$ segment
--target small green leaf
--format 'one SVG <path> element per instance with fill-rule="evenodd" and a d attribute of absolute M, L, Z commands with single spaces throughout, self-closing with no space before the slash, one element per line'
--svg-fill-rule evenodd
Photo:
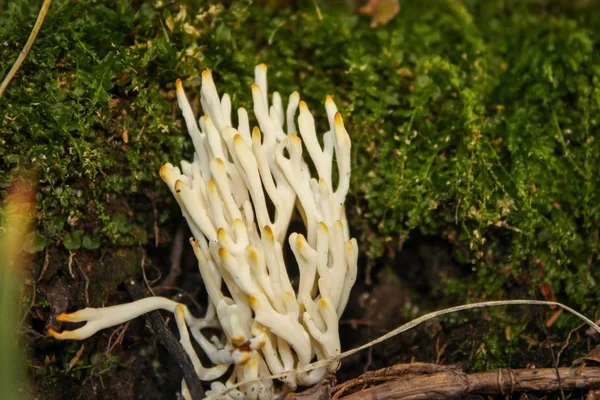
<path fill-rule="evenodd" d="M 63 239 L 63 245 L 69 250 L 75 250 L 80 248 L 82 243 L 82 236 L 83 232 L 79 230 L 78 230 L 66 235 Z"/>
<path fill-rule="evenodd" d="M 85 249 L 92 250 L 98 249 L 100 247 L 101 241 L 99 237 L 85 235 L 82 240 L 82 244 Z"/>
<path fill-rule="evenodd" d="M 63 231 L 64 224 L 64 220 L 60 218 L 55 218 L 51 220 L 47 224 L 46 228 L 51 235 L 57 235 Z"/>

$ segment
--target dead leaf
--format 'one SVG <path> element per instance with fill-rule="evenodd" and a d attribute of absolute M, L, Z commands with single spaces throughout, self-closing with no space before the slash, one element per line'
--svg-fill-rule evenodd
<path fill-rule="evenodd" d="M 539 288 L 545 300 L 548 301 L 556 302 L 556 297 L 549 284 L 550 283 L 544 282 L 539 285 Z M 554 305 L 549 308 L 557 308 Z"/>
<path fill-rule="evenodd" d="M 561 314 L 562 314 L 563 310 L 562 308 L 557 310 L 556 310 L 551 317 L 547 320 L 545 325 L 547 328 L 551 327 Z"/>
<path fill-rule="evenodd" d="M 360 14 L 370 15 L 372 18 L 371 23 L 371 27 L 374 28 L 381 24 L 383 25 L 388 23 L 395 15 L 397 15 L 400 9 L 400 5 L 399 0 L 368 0 L 367 4 L 359 9 Z"/>

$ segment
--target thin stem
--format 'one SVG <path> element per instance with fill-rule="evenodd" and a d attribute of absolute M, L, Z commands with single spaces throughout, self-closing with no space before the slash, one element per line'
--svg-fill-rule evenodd
<path fill-rule="evenodd" d="M 11 69 L 6 76 L 0 85 L 0 97 L 1 99 L 6 89 L 29 52 L 41 27 L 51 3 L 52 0 L 44 0 L 37 19 L 35 24 L 25 45 Z"/>

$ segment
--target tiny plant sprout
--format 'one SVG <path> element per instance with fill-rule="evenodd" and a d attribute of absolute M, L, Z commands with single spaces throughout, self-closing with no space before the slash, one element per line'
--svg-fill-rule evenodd
<path fill-rule="evenodd" d="M 340 354 L 338 321 L 347 304 L 351 288 L 356 280 L 358 250 L 356 240 L 350 238 L 344 205 L 349 186 L 351 141 L 333 99 L 327 95 L 325 106 L 329 128 L 319 139 L 313 116 L 297 92 L 291 94 L 285 109 L 280 95 L 275 91 L 269 100 L 267 88 L 267 66 L 262 64 L 255 67 L 255 82 L 252 86 L 253 110 L 258 126 L 251 129 L 247 110 L 237 109 L 237 127 L 233 126 L 230 95 L 219 96 L 209 69 L 202 72 L 201 104 L 205 114 L 197 120 L 185 95 L 182 82 L 176 80 L 177 98 L 195 150 L 193 161 L 182 161 L 179 168 L 168 163 L 160 169 L 160 176 L 172 191 L 193 234 L 190 240 L 208 296 L 208 310 L 201 319 L 193 315 L 185 305 L 160 297 L 151 297 L 125 304 L 102 308 L 88 308 L 69 314 L 62 314 L 56 319 L 67 322 L 87 322 L 82 328 L 64 332 L 48 331 L 56 339 L 85 339 L 102 329 L 114 326 L 154 310 L 162 309 L 174 314 L 182 346 L 189 356 L 200 379 L 211 382 L 211 395 L 242 382 L 249 382 L 223 394 L 223 398 L 269 399 L 278 397 L 301 386 L 314 385 L 338 367 L 338 363 L 306 372 L 294 372 L 316 360 L 322 360 Z M 297 290 L 292 284 L 283 258 L 286 245 L 290 248 L 300 272 Z M 304 232 L 287 232 L 295 209 L 304 223 Z M 203 365 L 191 341 L 204 351 L 211 365 Z M 263 377 L 292 371 L 277 383 Z M 185 382 L 181 382 L 183 396 L 189 397 Z"/>

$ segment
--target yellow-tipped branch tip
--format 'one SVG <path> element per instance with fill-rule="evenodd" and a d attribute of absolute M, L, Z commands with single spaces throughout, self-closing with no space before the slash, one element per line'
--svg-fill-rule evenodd
<path fill-rule="evenodd" d="M 73 321 L 72 315 L 76 313 L 64 313 L 64 312 L 62 313 L 56 317 L 56 320 L 60 322 L 81 322 L 79 321 Z"/>
<path fill-rule="evenodd" d="M 184 183 L 180 180 L 176 180 L 175 184 L 174 185 L 174 189 L 176 193 L 179 193 L 183 187 Z"/>
<path fill-rule="evenodd" d="M 335 124 L 344 126 L 343 125 L 343 120 L 341 114 L 338 112 L 337 111 L 334 117 Z"/>
<path fill-rule="evenodd" d="M 274 242 L 274 236 L 271 228 L 269 227 L 271 226 L 266 225 L 263 229 L 263 231 L 268 241 L 272 243 Z"/>
<path fill-rule="evenodd" d="M 327 225 L 322 221 L 319 222 L 319 227 L 326 233 L 328 233 L 329 230 Z"/>
<path fill-rule="evenodd" d="M 229 253 L 227 249 L 225 248 L 219 248 L 218 253 L 219 257 L 222 259 L 224 259 L 228 257 L 229 255 Z"/>
<path fill-rule="evenodd" d="M 267 65 L 265 63 L 261 63 L 259 66 L 259 68 L 266 71 L 267 69 Z"/>
<path fill-rule="evenodd" d="M 160 177 L 164 180 L 162 181 L 166 181 L 168 177 L 168 170 L 165 164 L 160 168 L 159 173 Z"/>
<path fill-rule="evenodd" d="M 326 97 L 326 102 L 329 103 L 333 103 L 333 99 L 331 95 L 328 94 Z"/>
<path fill-rule="evenodd" d="M 202 78 L 210 78 L 212 77 L 212 73 L 210 69 L 207 69 L 203 70 L 202 74 Z"/>
<path fill-rule="evenodd" d="M 176 87 L 177 91 L 179 91 L 183 90 L 183 87 L 182 80 L 178 78 L 176 81 Z"/>
<path fill-rule="evenodd" d="M 48 334 L 52 336 L 52 337 L 56 339 L 60 339 L 61 333 L 56 332 L 53 328 L 48 328 L 47 331 Z"/>
<path fill-rule="evenodd" d="M 248 245 L 247 250 L 249 259 L 253 264 L 258 265 L 259 260 L 258 253 L 254 247 L 250 245 Z"/>

